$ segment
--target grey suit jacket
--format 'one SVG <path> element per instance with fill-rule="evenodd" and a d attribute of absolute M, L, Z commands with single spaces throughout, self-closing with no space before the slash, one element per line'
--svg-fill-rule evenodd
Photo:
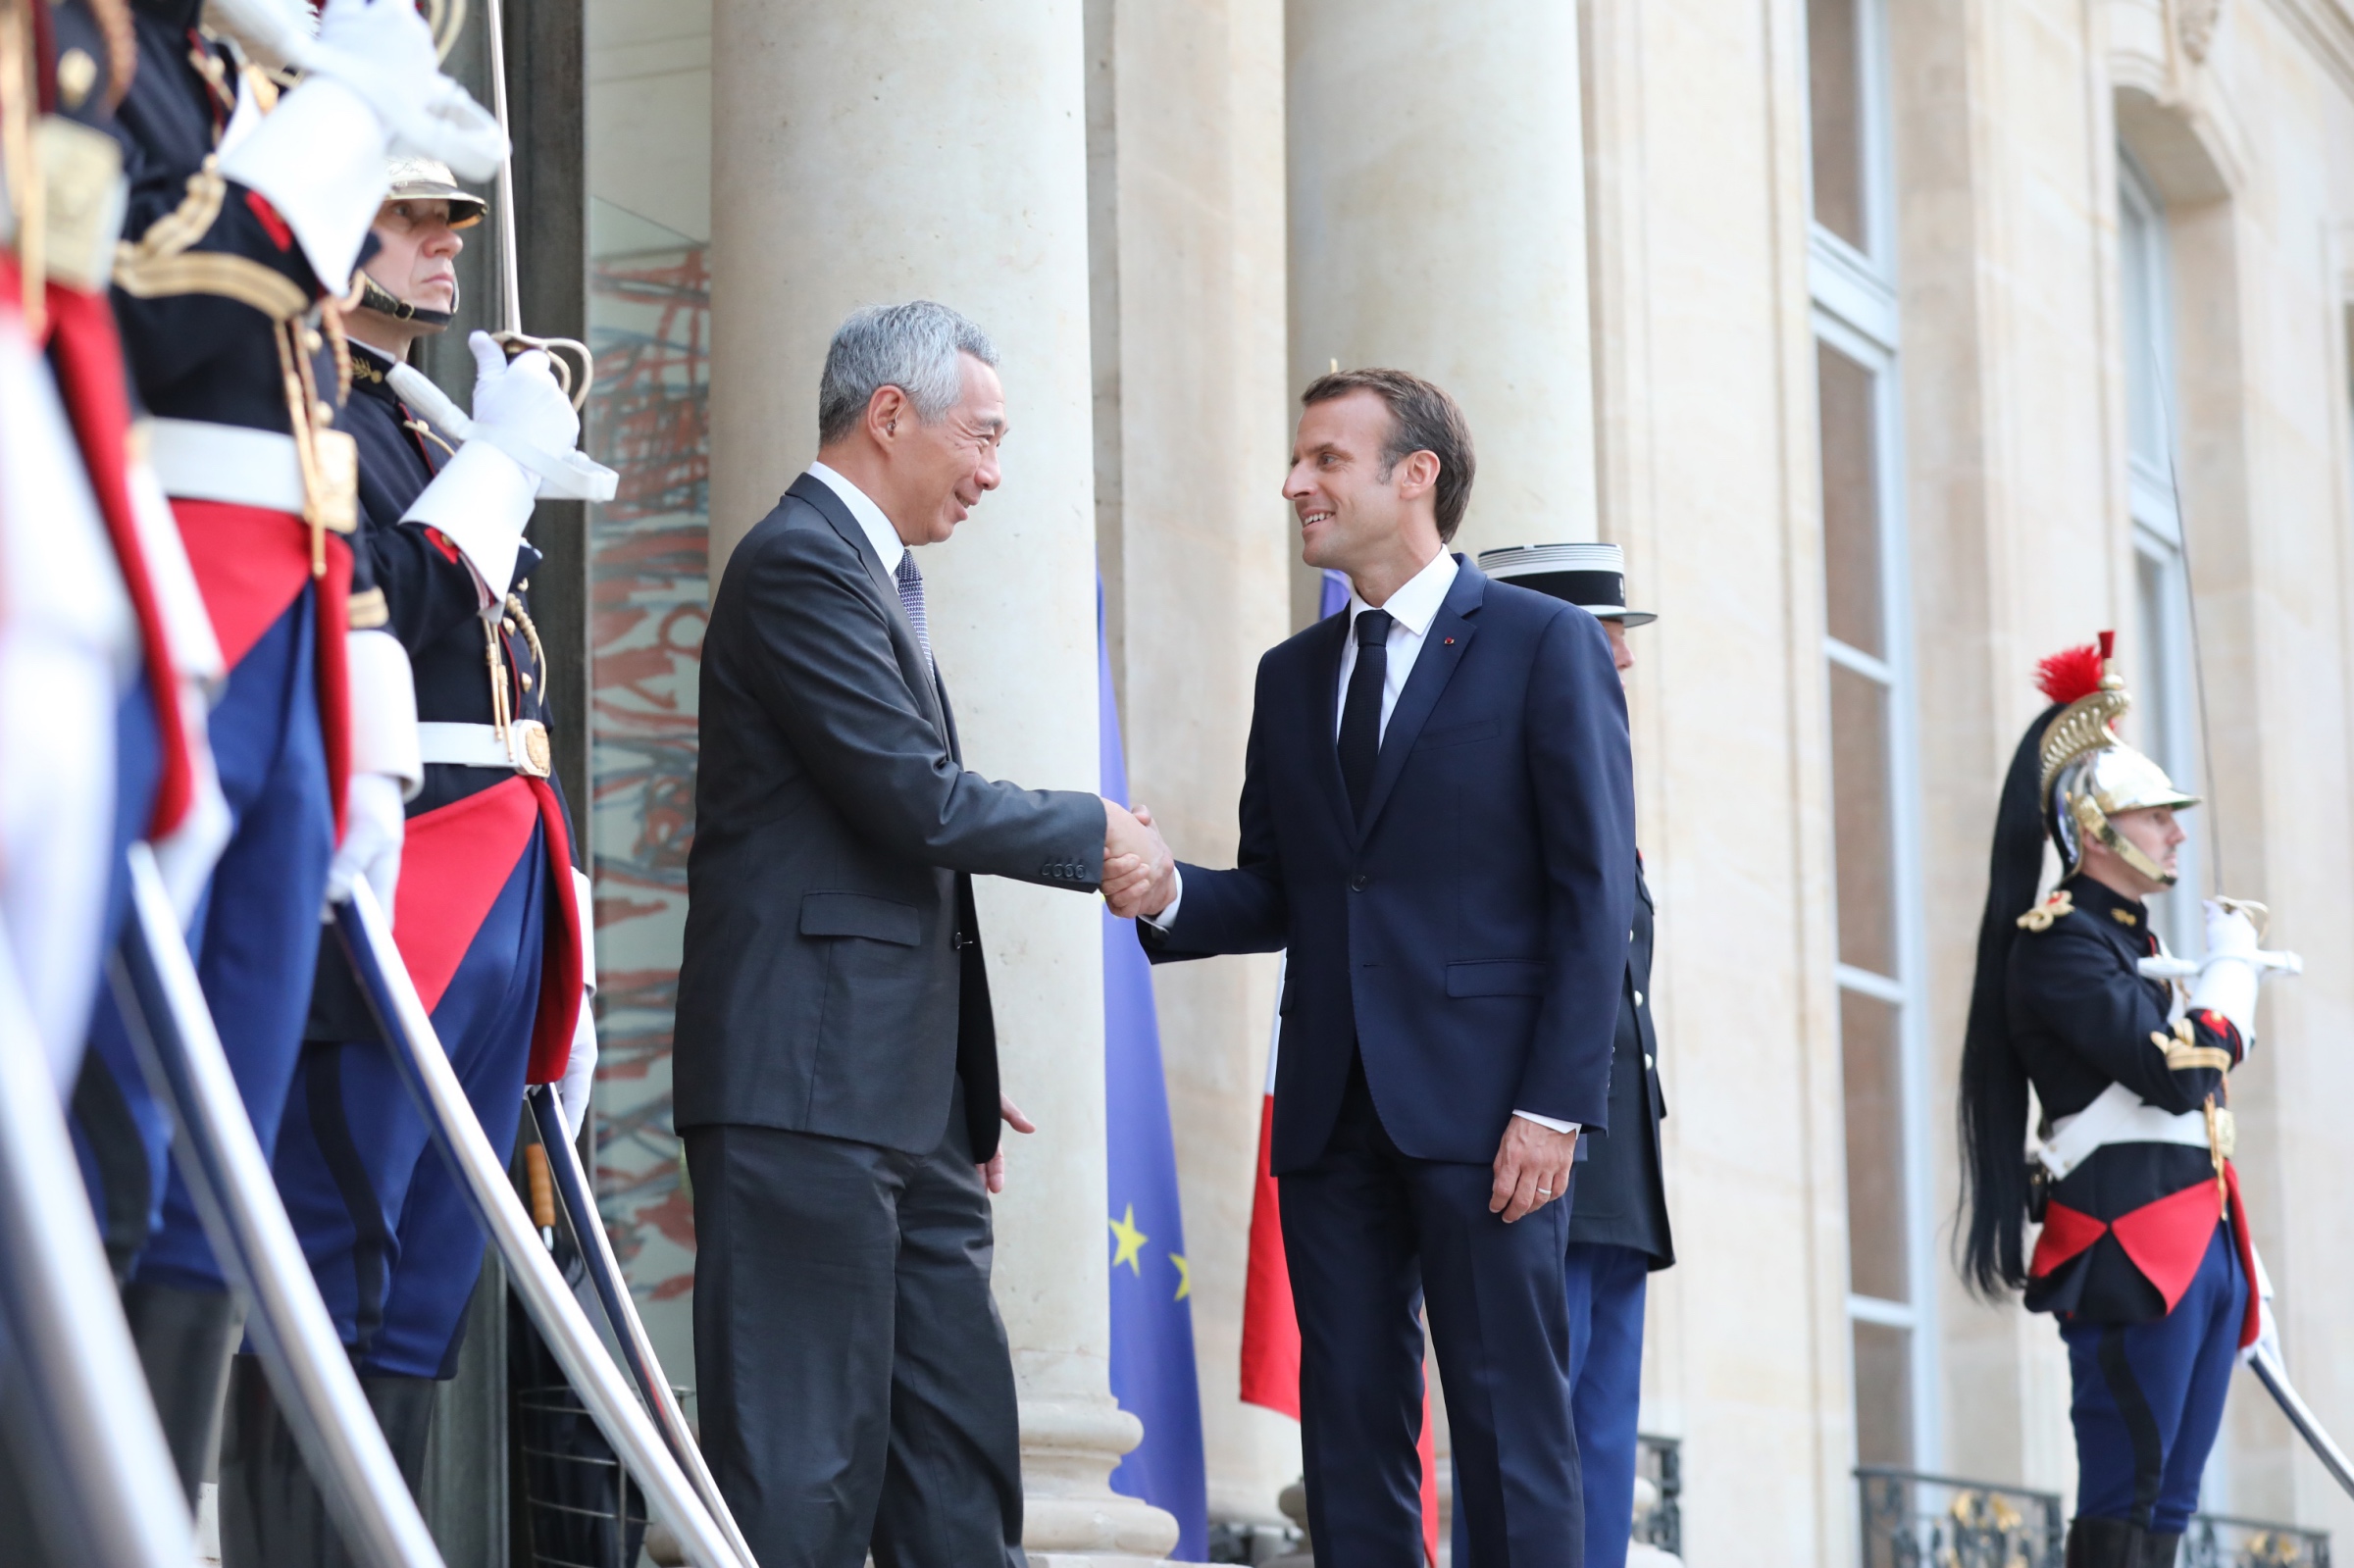
<path fill-rule="evenodd" d="M 679 985 L 673 1068 L 675 1126 L 748 1125 L 806 1132 L 928 1154 L 943 1138 L 955 1079 L 962 1075 L 976 1159 L 995 1151 L 998 1129 L 995 1034 L 969 878 L 985 873 L 1086 892 L 1099 883 L 1105 813 L 1096 794 L 1023 789 L 965 771 L 944 686 L 932 675 L 893 583 L 853 517 L 827 485 L 805 473 L 738 546 L 720 582 L 702 650 L 695 836 L 689 860 L 690 906 Z"/>

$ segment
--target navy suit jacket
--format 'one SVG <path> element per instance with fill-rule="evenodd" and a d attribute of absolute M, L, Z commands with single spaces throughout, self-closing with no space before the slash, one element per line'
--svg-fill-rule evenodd
<path fill-rule="evenodd" d="M 1388 721 L 1362 826 L 1349 805 L 1336 751 L 1339 669 L 1351 618 L 1336 614 L 1267 652 L 1259 665 L 1240 810 L 1238 865 L 1229 871 L 1183 865 L 1183 897 L 1167 932 L 1137 924 L 1153 961 L 1287 948 L 1271 1165 L 1279 1175 L 1313 1164 L 1329 1140 L 1356 1052 L 1388 1136 L 1410 1158 L 1488 1164 L 1515 1108 L 1604 1129 L 1636 876 L 1629 741 L 1623 692 L 1600 623 L 1563 601 L 1488 579 L 1464 560 Z"/>

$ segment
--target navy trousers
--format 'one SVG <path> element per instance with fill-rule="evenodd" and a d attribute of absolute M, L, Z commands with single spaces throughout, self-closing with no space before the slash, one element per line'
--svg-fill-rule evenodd
<path fill-rule="evenodd" d="M 196 913 L 190 938 L 203 990 L 249 1118 L 266 1153 L 271 1148 L 299 1051 L 321 931 L 320 917 L 334 835 L 324 737 L 317 711 L 315 594 L 307 587 L 230 671 L 224 693 L 209 715 L 211 747 L 233 830 Z M 141 1140 L 153 1232 L 132 1264 L 138 1278 L 184 1290 L 222 1290 L 227 1288 L 183 1181 L 169 1163 L 169 1122 L 147 1098 L 121 1016 L 104 995 L 93 1028 L 92 1047 L 107 1065 Z M 136 1212 L 132 1197 L 109 1190 L 100 1203 L 102 1215 Z M 86 1142 L 99 1142 L 120 1133 L 85 1127 Z"/>
<path fill-rule="evenodd" d="M 1314 1165 L 1280 1178 L 1281 1218 L 1302 1340 L 1302 1434 L 1310 1530 L 1319 1559 L 1360 1568 L 1421 1568 L 1418 1439 L 1422 1393 L 1422 1305 L 1442 1367 L 1458 1472 L 1456 1506 L 1476 1568 L 1577 1568 L 1584 1534 L 1568 1382 L 1570 1350 L 1562 1268 L 1569 1209 L 1567 1195 L 1510 1226 L 1488 1211 L 1492 1167 L 1409 1159 L 1382 1128 L 1359 1067 L 1354 1069 L 1331 1141 Z"/>
<path fill-rule="evenodd" d="M 2227 1226 L 2219 1225 L 2194 1279 L 2173 1311 L 2160 1320 L 2128 1325 L 2061 1323 L 2074 1384 L 2072 1411 L 2078 1456 L 2078 1517 L 2123 1520 L 2156 1533 L 2180 1535 L 2196 1508 L 2202 1473 L 2218 1432 L 2237 1351 L 2249 1290 Z"/>
<path fill-rule="evenodd" d="M 385 1045 L 368 1042 L 306 1044 L 280 1132 L 273 1171 L 331 1314 L 362 1376 L 443 1378 L 454 1375 L 461 1321 L 478 1278 L 486 1241 L 455 1172 L 437 1148 Z M 430 1017 L 486 1137 L 502 1162 L 510 1157 L 518 1128 L 539 984 L 551 881 L 545 845 L 537 828 Z"/>
<path fill-rule="evenodd" d="M 1585 1521 L 1585 1568 L 1624 1568 L 1631 1537 L 1639 1409 L 1641 1353 L 1650 1258 L 1635 1249 L 1604 1244 L 1569 1243 L 1564 1272 L 1568 1311 L 1572 1405 Z M 1458 1507 L 1453 1523 L 1453 1560 L 1460 1568 L 1473 1564 L 1466 1519 Z"/>

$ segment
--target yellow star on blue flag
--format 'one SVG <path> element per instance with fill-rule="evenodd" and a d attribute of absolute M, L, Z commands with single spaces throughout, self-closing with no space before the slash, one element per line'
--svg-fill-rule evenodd
<path fill-rule="evenodd" d="M 1140 1253 L 1149 1237 L 1134 1225 L 1134 1208 L 1132 1204 L 1127 1206 L 1122 1219 L 1106 1221 L 1117 1239 L 1117 1249 L 1111 1265 L 1114 1269 L 1125 1262 L 1133 1272 L 1141 1277 Z"/>

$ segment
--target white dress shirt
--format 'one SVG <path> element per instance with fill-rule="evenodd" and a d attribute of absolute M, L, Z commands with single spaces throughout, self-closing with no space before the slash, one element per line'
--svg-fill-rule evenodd
<path fill-rule="evenodd" d="M 847 507 L 879 556 L 886 576 L 895 578 L 906 549 L 892 523 L 879 506 L 854 483 L 823 463 L 813 461 L 806 472 L 825 483 Z"/>
<path fill-rule="evenodd" d="M 1428 631 L 1458 576 L 1458 564 L 1445 549 L 1379 607 L 1394 617 L 1385 643 L 1387 658 L 1376 741 L 1385 736 L 1389 719 L 1418 658 Z M 1334 731 L 1336 742 L 1344 714 L 1349 686 L 1357 661 L 1358 645 L 1355 631 L 1357 616 L 1372 608 L 1353 586 L 1347 606 L 1351 630 L 1344 642 L 1338 677 Z"/>
<path fill-rule="evenodd" d="M 1387 655 L 1378 735 L 1384 738 L 1391 715 L 1420 654 L 1425 638 L 1458 573 L 1458 562 L 1445 549 L 1380 606 L 1393 617 L 1385 644 Z M 1358 647 L 1355 632 L 1356 617 L 1372 607 L 1353 586 L 1347 608 L 1351 631 L 1344 640 L 1335 706 L 1336 742 L 1351 679 L 1356 664 Z M 1175 896 L 1159 914 L 1143 918 L 1163 931 L 1175 920 L 1183 896 L 1182 872 L 1175 872 Z M 1579 1124 L 1516 1109 L 1513 1114 L 1561 1134 L 1578 1132 Z"/>

